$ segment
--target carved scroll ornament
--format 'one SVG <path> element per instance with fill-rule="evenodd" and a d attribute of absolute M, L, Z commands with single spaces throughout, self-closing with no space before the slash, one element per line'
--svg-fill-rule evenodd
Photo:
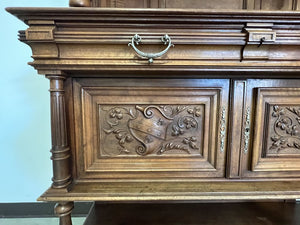
<path fill-rule="evenodd" d="M 100 127 L 103 127 L 101 155 L 108 156 L 134 155 L 138 156 L 170 154 L 187 154 L 200 155 L 200 150 L 203 118 L 202 118 L 204 107 L 203 105 L 188 106 L 184 105 L 122 105 L 118 106 L 100 106 L 100 112 L 104 113 L 104 118 L 101 122 Z"/>
<path fill-rule="evenodd" d="M 272 126 L 270 138 L 271 142 L 267 149 L 268 153 L 279 153 L 283 151 L 286 153 L 300 154 L 300 106 L 282 106 L 274 105 L 271 114 L 271 126 Z"/>

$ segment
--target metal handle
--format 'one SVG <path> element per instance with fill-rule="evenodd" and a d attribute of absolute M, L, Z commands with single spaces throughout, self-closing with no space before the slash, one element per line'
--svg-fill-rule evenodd
<path fill-rule="evenodd" d="M 145 53 L 139 50 L 135 45 L 139 45 L 141 43 L 142 39 L 138 34 L 135 34 L 132 38 L 131 42 L 127 45 L 130 46 L 132 46 L 136 53 L 143 58 L 147 58 L 149 62 L 149 63 L 153 63 L 153 59 L 159 57 L 160 57 L 166 53 L 172 45 L 173 48 L 174 46 L 171 42 L 171 38 L 166 33 L 161 39 L 161 40 L 164 44 L 165 45 L 169 44 L 168 45 L 163 51 L 156 53 Z"/>

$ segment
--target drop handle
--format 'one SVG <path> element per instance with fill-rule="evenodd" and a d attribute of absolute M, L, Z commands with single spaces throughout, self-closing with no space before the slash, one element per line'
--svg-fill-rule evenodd
<path fill-rule="evenodd" d="M 132 38 L 130 43 L 127 45 L 132 47 L 137 54 L 142 58 L 144 58 L 148 59 L 149 64 L 153 63 L 153 59 L 160 57 L 167 53 L 170 48 L 170 47 L 174 47 L 174 44 L 172 44 L 171 39 L 168 34 L 166 34 L 162 37 L 161 38 L 162 43 L 167 46 L 163 51 L 156 53 L 146 53 L 139 50 L 136 46 L 137 45 L 138 45 L 142 42 L 142 38 L 137 34 L 135 34 Z"/>

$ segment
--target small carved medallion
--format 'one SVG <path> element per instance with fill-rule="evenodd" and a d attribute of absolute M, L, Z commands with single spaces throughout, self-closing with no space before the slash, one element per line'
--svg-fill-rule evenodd
<path fill-rule="evenodd" d="M 268 143 L 266 151 L 266 156 L 279 156 L 282 154 L 300 154 L 300 106 L 285 106 L 273 105 L 270 111 L 269 120 L 269 132 Z"/>
<path fill-rule="evenodd" d="M 201 156 L 201 152 L 203 123 L 204 105 L 99 105 L 100 119 L 100 157 L 109 156 L 128 156 L 165 155 L 184 154 Z"/>

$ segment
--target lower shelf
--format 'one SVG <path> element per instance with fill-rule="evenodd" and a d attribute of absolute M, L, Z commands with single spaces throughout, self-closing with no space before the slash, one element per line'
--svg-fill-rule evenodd
<path fill-rule="evenodd" d="M 269 203 L 255 202 L 249 203 L 214 203 L 166 204 L 95 204 L 94 208 L 91 211 L 84 225 L 142 225 L 197 225 L 270 225 L 300 225 L 300 204 L 272 202 Z"/>
<path fill-rule="evenodd" d="M 235 181 L 219 182 L 194 182 L 196 181 L 184 182 L 162 182 L 154 181 L 152 182 L 112 182 L 90 183 L 78 183 L 67 189 L 56 189 L 50 188 L 37 200 L 44 201 L 105 201 L 116 202 L 155 201 L 188 201 L 211 200 L 246 200 L 279 199 L 295 199 L 300 198 L 300 181 Z"/>

